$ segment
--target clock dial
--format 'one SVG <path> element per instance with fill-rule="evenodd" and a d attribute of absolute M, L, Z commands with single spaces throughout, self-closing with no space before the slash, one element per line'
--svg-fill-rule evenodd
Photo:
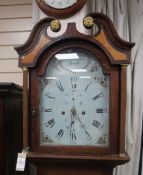
<path fill-rule="evenodd" d="M 49 6 L 56 9 L 64 9 L 69 7 L 75 4 L 76 2 L 77 4 L 77 0 L 44 0 L 45 3 Z"/>
<path fill-rule="evenodd" d="M 45 76 L 39 78 L 40 88 L 40 136 L 40 144 L 43 145 L 86 145 L 106 147 L 109 146 L 109 97 L 110 79 L 109 75 L 103 74 L 102 68 L 96 57 L 89 52 L 82 49 L 76 49 L 66 49 L 59 53 L 54 56 L 50 62 L 48 66 L 46 71 Z"/>
<path fill-rule="evenodd" d="M 87 0 L 35 0 L 40 9 L 47 15 L 50 16 L 58 18 L 66 18 L 70 17 L 79 11 L 80 11 L 81 8 L 86 4 Z"/>

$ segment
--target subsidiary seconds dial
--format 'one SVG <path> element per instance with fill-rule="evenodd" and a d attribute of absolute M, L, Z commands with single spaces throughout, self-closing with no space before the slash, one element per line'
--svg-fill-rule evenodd
<path fill-rule="evenodd" d="M 105 147 L 109 145 L 109 85 L 110 87 L 109 81 L 110 77 L 103 74 L 101 66 L 97 59 L 90 53 L 81 49 L 71 49 L 69 50 L 65 49 L 65 50 L 57 54 L 51 61 L 48 66 L 45 76 L 39 79 L 40 87 L 40 124 L 40 134 L 41 132 L 40 143 L 42 145 L 89 145 L 100 146 Z M 62 61 L 62 65 L 66 65 L 66 69 L 61 65 Z M 79 60 L 76 63 L 75 60 Z"/>

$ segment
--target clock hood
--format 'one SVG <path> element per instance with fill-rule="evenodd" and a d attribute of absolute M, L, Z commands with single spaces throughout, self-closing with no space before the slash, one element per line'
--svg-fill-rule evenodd
<path fill-rule="evenodd" d="M 54 18 L 46 18 L 40 21 L 33 29 L 26 43 L 23 45 L 15 48 L 19 55 L 19 67 L 32 67 L 36 66 L 36 65 L 41 54 L 42 54 L 46 51 L 50 50 L 51 48 L 59 45 L 62 43 L 75 42 L 79 42 L 79 41 L 84 44 L 87 43 L 91 44 L 93 46 L 103 51 L 108 58 L 111 64 L 129 64 L 130 62 L 130 53 L 131 49 L 134 45 L 134 43 L 131 43 L 127 42 L 120 38 L 115 29 L 112 22 L 111 21 L 108 17 L 102 14 L 98 13 L 94 13 L 87 15 L 93 18 L 94 22 L 97 26 L 98 28 L 98 32 L 94 35 L 87 35 L 83 34 L 78 31 L 77 31 L 76 27 L 74 23 L 69 23 L 66 32 L 62 35 L 55 38 L 48 37 L 47 30 Z"/>

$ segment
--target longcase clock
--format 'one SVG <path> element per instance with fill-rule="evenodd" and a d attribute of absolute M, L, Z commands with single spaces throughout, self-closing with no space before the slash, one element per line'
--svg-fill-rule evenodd
<path fill-rule="evenodd" d="M 77 31 L 74 23 L 68 25 L 67 31 L 61 36 L 54 38 L 48 37 L 47 30 L 53 20 L 52 18 L 47 18 L 40 21 L 34 28 L 28 40 L 24 45 L 17 48 L 16 49 L 19 54 L 19 66 L 23 68 L 24 82 L 24 92 L 23 137 L 24 148 L 30 147 L 30 150 L 27 156 L 28 161 L 36 165 L 38 175 L 54 175 L 59 174 L 80 175 L 84 174 L 93 175 L 112 175 L 113 169 L 117 165 L 126 163 L 130 160 L 125 150 L 125 131 L 126 97 L 126 70 L 127 66 L 130 62 L 130 52 L 134 44 L 123 41 L 118 35 L 112 23 L 105 15 L 94 13 L 87 18 L 87 26 L 92 18 L 99 31 L 94 35 L 90 36 L 82 34 Z M 27 93 L 28 88 L 29 84 L 29 97 Z"/>

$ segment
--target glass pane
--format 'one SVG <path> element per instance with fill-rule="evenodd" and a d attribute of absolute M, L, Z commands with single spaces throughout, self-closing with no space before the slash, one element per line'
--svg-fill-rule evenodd
<path fill-rule="evenodd" d="M 40 88 L 40 144 L 43 145 L 86 145 L 106 147 L 109 145 L 109 98 L 110 78 L 108 75 L 104 75 L 102 71 L 102 67 L 94 55 L 87 51 L 82 49 L 66 49 L 61 52 L 55 55 L 50 62 L 48 66 L 44 77 L 39 78 Z"/>

